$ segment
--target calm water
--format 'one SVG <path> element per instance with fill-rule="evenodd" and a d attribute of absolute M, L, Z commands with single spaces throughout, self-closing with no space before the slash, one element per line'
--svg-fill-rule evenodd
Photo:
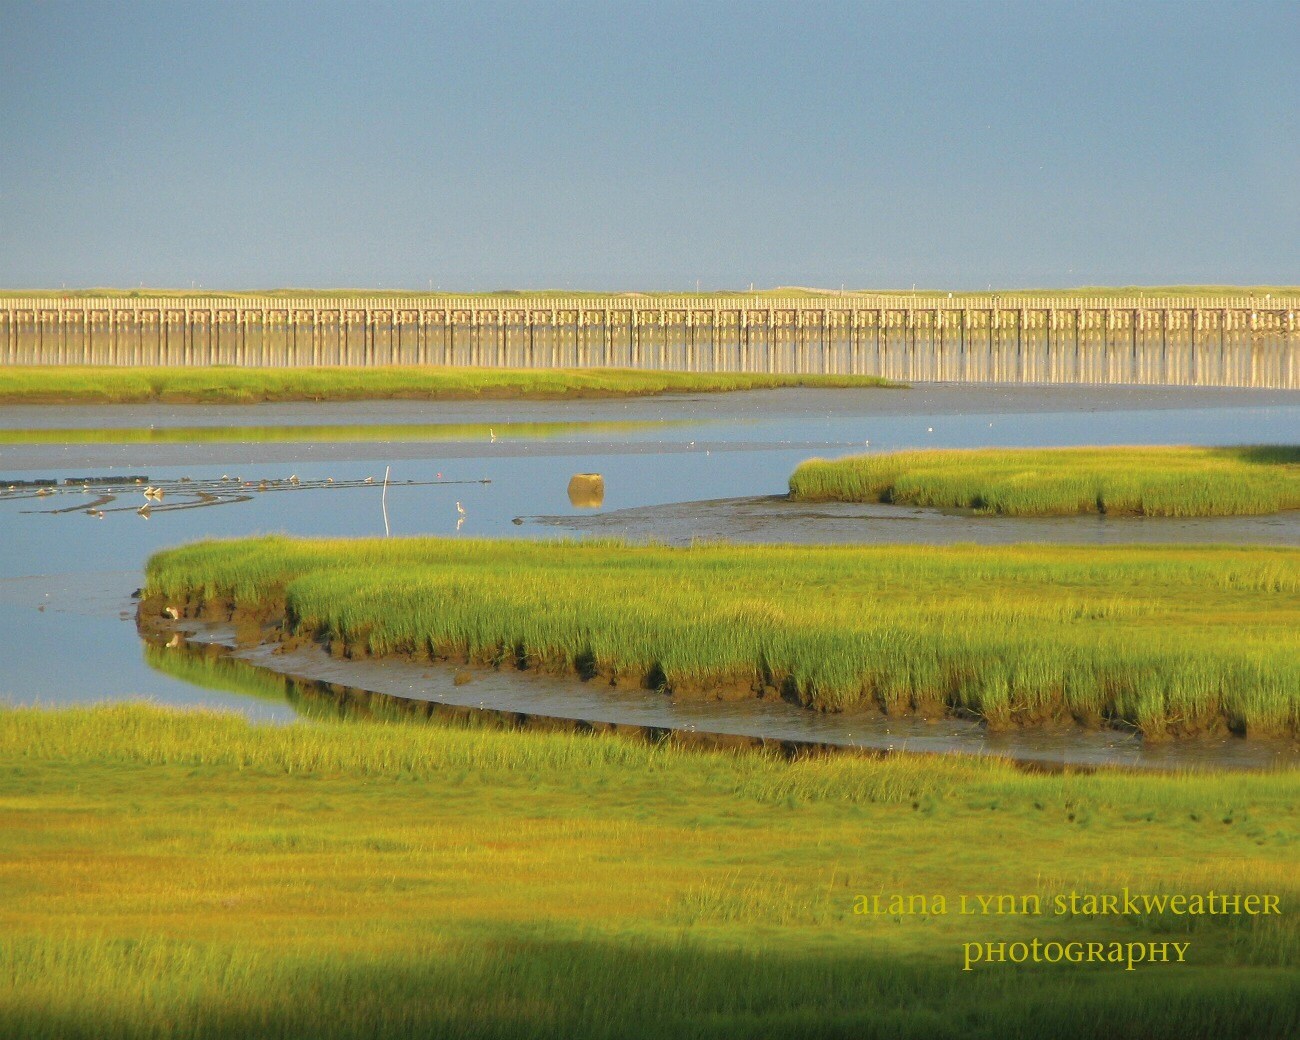
<path fill-rule="evenodd" d="M 798 506 L 779 501 L 789 473 L 802 458 L 898 448 L 1102 444 L 1226 444 L 1300 441 L 1300 392 L 1195 389 L 937 386 L 907 391 L 777 391 L 626 401 L 297 404 L 241 407 L 194 406 L 6 407 L 0 409 L 0 623 L 5 656 L 0 697 L 14 703 L 55 703 L 145 697 L 169 703 L 234 708 L 256 718 L 294 718 L 288 703 L 202 686 L 151 667 L 134 630 L 131 592 L 141 584 L 143 562 L 155 549 L 196 539 L 270 532 L 349 536 L 391 533 L 508 537 L 575 537 L 588 530 L 681 541 L 700 536 L 749 540 L 888 541 L 1051 540 L 1062 541 L 1205 540 L 1300 544 L 1300 517 L 1174 523 L 1115 520 L 1000 521 L 876 507 Z M 816 739 L 862 740 L 863 720 L 773 715 L 753 705 L 696 704 L 672 725 L 816 729 Z M 105 504 L 99 487 L 57 486 L 51 495 L 5 491 L 9 483 L 138 475 L 169 490 L 146 519 L 135 512 L 146 501 L 133 484 Z M 530 683 L 494 693 L 481 683 L 462 698 L 468 703 L 527 695 L 532 711 L 563 714 L 575 693 Z M 603 473 L 606 492 L 599 511 L 571 506 L 566 485 L 577 472 Z M 1113 756 L 1204 757 L 1207 749 L 1145 751 L 1114 735 L 1101 736 Z M 1073 733 L 1022 737 L 1054 757 L 1098 741 Z M 949 746 L 997 747 L 1007 742 L 970 728 L 936 735 Z M 1277 749 L 1243 750 L 1239 741 L 1219 756 L 1258 765 Z M 580 707 L 587 717 L 610 717 L 631 707 L 599 702 Z M 653 697 L 638 702 L 633 714 L 680 710 Z M 231 490 L 197 509 L 199 488 Z M 434 680 L 406 683 L 418 696 L 432 696 Z M 387 466 L 393 482 L 385 498 L 381 485 Z M 933 726 L 911 740 L 935 739 Z M 85 512 L 98 500 L 103 518 Z"/>

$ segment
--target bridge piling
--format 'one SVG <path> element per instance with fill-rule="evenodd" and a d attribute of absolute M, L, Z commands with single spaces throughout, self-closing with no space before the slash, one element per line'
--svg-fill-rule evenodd
<path fill-rule="evenodd" d="M 623 367 L 707 371 L 874 374 L 904 381 L 1005 381 L 1029 383 L 1152 383 L 1300 388 L 1299 297 L 1104 298 L 1058 297 L 929 298 L 875 294 L 788 297 L 511 297 L 413 297 L 19 296 L 0 297 L 0 367 L 24 364 L 77 365 L 252 366 L 440 364 L 539 367 Z"/>

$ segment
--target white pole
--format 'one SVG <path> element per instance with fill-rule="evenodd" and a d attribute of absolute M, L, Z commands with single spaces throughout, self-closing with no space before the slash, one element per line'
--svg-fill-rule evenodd
<path fill-rule="evenodd" d="M 390 536 L 390 532 L 389 521 L 386 506 L 386 497 L 391 466 L 386 466 L 384 481 L 381 497 L 381 505 L 382 507 L 386 538 Z"/>

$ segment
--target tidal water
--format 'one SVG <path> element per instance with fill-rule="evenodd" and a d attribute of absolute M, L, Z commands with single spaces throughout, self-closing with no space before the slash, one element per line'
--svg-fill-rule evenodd
<path fill-rule="evenodd" d="M 1060 542 L 1211 541 L 1300 545 L 1300 516 L 1184 522 L 1086 518 L 1047 521 L 1001 520 L 889 507 L 812 506 L 783 501 L 788 474 L 805 457 L 924 447 L 1300 443 L 1300 392 L 1195 388 L 931 386 L 907 390 L 789 390 L 612 401 L 289 404 L 245 406 L 0 406 L 0 700 L 25 705 L 136 699 L 238 710 L 256 719 L 296 718 L 289 701 L 247 695 L 184 668 L 160 669 L 135 632 L 133 600 L 150 552 L 200 538 L 279 532 L 301 535 L 432 535 L 548 538 L 614 534 L 684 543 L 700 537 L 753 541 L 1056 541 Z M 610 700 L 575 703 L 573 685 L 477 683 L 464 688 L 463 703 L 497 700 L 540 713 L 659 719 L 655 724 L 817 734 L 809 739 L 876 744 L 897 734 L 863 733 L 866 721 L 747 704 L 674 706 L 655 694 L 638 699 L 636 708 Z M 1174 764 L 1264 764 L 1287 752 L 1245 741 L 1148 750 L 1123 735 L 1020 734 L 1015 746 L 965 723 L 951 733 L 928 726 L 909 738 L 931 748 L 997 749 L 999 753 Z M 601 473 L 605 490 L 599 508 L 573 504 L 567 486 L 576 473 Z M 410 696 L 455 698 L 460 688 L 405 679 Z M 164 487 L 162 499 L 143 497 L 149 487 Z"/>

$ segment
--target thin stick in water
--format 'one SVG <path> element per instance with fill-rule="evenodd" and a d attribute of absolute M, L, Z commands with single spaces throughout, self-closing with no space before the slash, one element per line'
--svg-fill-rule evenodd
<path fill-rule="evenodd" d="M 383 487 L 381 495 L 381 503 L 386 537 L 390 537 L 389 521 L 386 506 L 386 497 L 391 466 L 386 466 Z"/>

